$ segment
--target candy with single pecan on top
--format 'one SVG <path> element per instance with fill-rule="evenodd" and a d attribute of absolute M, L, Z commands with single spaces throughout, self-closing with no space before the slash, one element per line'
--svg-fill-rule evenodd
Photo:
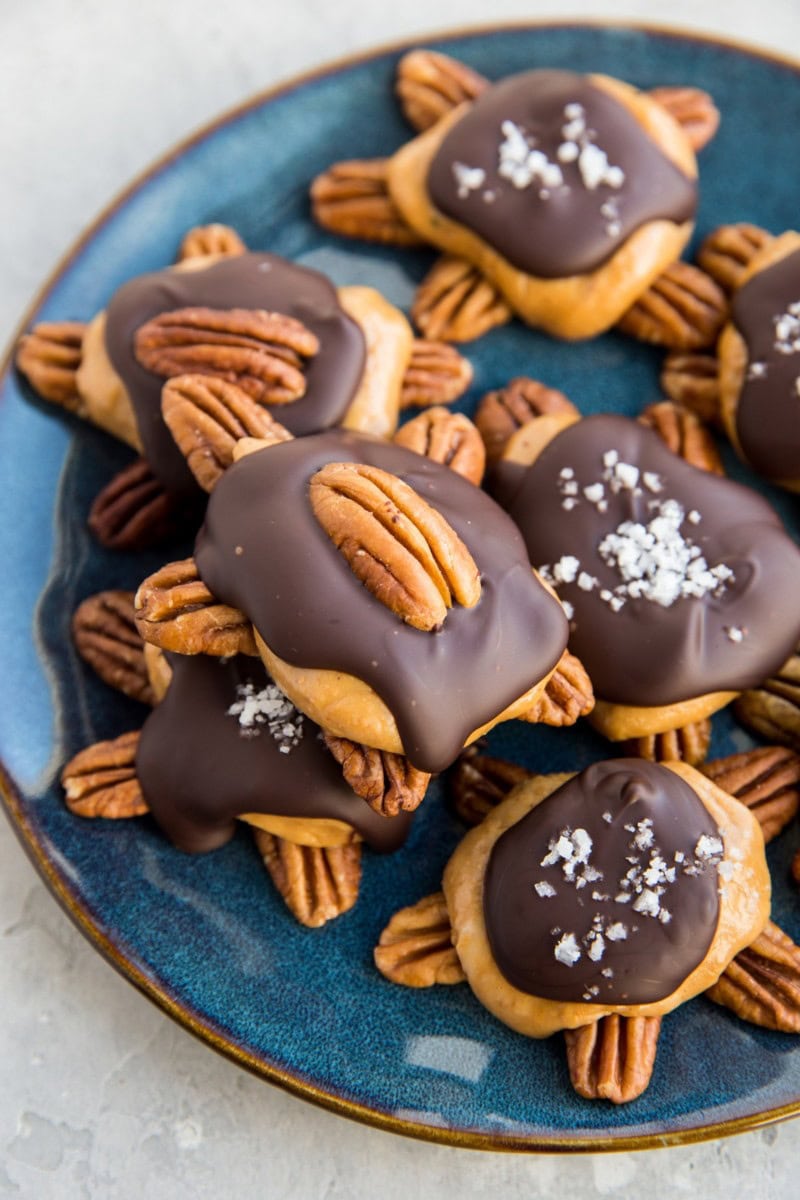
<path fill-rule="evenodd" d="M 530 572 L 518 534 L 496 506 L 460 474 L 462 447 L 470 447 L 468 459 L 482 458 L 478 435 L 466 418 L 433 409 L 408 424 L 390 447 L 341 433 L 277 443 L 245 437 L 213 462 L 231 457 L 234 463 L 216 481 L 195 561 L 172 565 L 144 582 L 137 598 L 138 627 L 148 641 L 182 653 L 217 652 L 232 639 L 240 651 L 249 649 L 239 635 L 252 621 L 253 640 L 276 684 L 333 738 L 375 752 L 374 766 L 384 754 L 403 755 L 426 776 L 448 764 L 468 740 L 510 715 L 553 724 L 570 724 L 593 706 L 591 686 L 577 661 L 562 657 L 565 623 L 557 604 Z M 210 440 L 227 448 L 232 435 L 218 413 L 219 435 L 209 423 L 201 437 L 183 439 L 188 460 Z M 283 582 L 279 592 L 258 582 L 265 569 Z M 334 670 L 293 663 L 302 646 L 301 657 L 307 665 L 323 654 Z M 198 427 L 189 402 L 182 418 L 187 431 Z M 447 702 L 452 687 L 463 697 L 458 707 Z M 237 605 L 218 603 L 214 592 L 220 589 Z M 279 525 L 265 515 L 280 510 Z M 371 765 L 357 776 L 372 776 Z"/>
<path fill-rule="evenodd" d="M 196 519 L 197 483 L 173 437 L 186 436 L 176 396 L 187 376 L 205 379 L 206 408 L 213 419 L 213 389 L 226 384 L 240 388 L 267 420 L 273 410 L 281 424 L 297 436 L 340 425 L 389 438 L 404 407 L 448 404 L 463 394 L 472 380 L 472 366 L 454 348 L 434 340 L 415 339 L 405 316 L 374 289 L 361 286 L 336 287 L 321 274 L 273 255 L 249 253 L 234 230 L 210 225 L 187 233 L 177 266 L 131 280 L 112 296 L 108 308 L 86 325 L 67 322 L 42 324 L 20 340 L 16 364 L 39 394 L 98 425 L 143 455 L 135 481 L 128 470 L 111 482 L 92 508 L 91 528 L 102 544 L 115 549 L 140 549 L 164 539 Z M 248 436 L 265 436 L 251 405 L 245 423 Z M 212 463 L 202 485 L 207 491 L 217 469 Z"/>

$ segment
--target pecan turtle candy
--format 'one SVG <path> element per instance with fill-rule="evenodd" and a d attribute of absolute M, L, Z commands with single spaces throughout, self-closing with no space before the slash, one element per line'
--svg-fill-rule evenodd
<path fill-rule="evenodd" d="M 769 504 L 752 490 L 689 464 L 669 451 L 655 431 L 627 418 L 599 415 L 580 420 L 576 410 L 545 414 L 522 426 L 508 441 L 493 478 L 493 492 L 521 528 L 533 565 L 557 589 L 571 621 L 570 646 L 586 667 L 598 699 L 589 720 L 612 741 L 647 738 L 701 722 L 746 690 L 758 684 L 784 662 L 798 640 L 800 617 L 793 599 L 800 580 L 800 553 Z"/>
<path fill-rule="evenodd" d="M 579 704 L 543 706 L 547 686 L 559 677 L 568 627 L 559 603 L 531 570 L 522 540 L 512 522 L 486 494 L 434 455 L 442 442 L 426 435 L 422 446 L 435 457 L 345 431 L 334 430 L 302 439 L 282 440 L 214 435 L 207 459 L 223 447 L 206 517 L 191 560 L 166 567 L 142 583 L 136 598 L 137 624 L 145 640 L 180 653 L 228 654 L 258 650 L 271 677 L 301 710 L 334 737 L 407 757 L 418 770 L 435 773 L 452 762 L 464 745 L 500 721 L 515 716 L 564 724 L 590 708 L 593 700 L 585 675 L 577 674 L 569 695 L 583 685 Z M 195 436 L 180 437 L 189 462 L 197 462 Z M 199 427 L 187 417 L 184 432 Z"/>
<path fill-rule="evenodd" d="M 237 384 L 265 411 L 279 412 L 281 422 L 299 436 L 339 425 L 387 437 L 394 432 L 401 406 L 448 403 L 462 394 L 471 381 L 471 365 L 448 345 L 414 338 L 406 318 L 374 289 L 358 286 L 336 288 L 324 275 L 271 254 L 247 252 L 234 231 L 215 227 L 189 232 L 179 265 L 130 280 L 114 294 L 108 307 L 85 326 L 70 322 L 40 324 L 20 340 L 16 364 L 39 394 L 98 425 L 144 455 L 144 461 L 112 483 L 93 509 L 90 523 L 102 542 L 119 547 L 141 544 L 147 533 L 136 526 L 136 517 L 149 505 L 151 525 L 157 525 L 157 501 L 172 511 L 185 496 L 197 497 L 196 485 L 161 418 L 161 393 L 165 382 L 189 372 Z"/>
<path fill-rule="evenodd" d="M 535 776 L 517 785 L 461 842 L 444 870 L 443 891 L 397 913 L 383 932 L 374 954 L 377 967 L 390 981 L 412 987 L 468 982 L 477 999 L 496 1017 L 525 1036 L 545 1037 L 564 1029 L 572 1083 L 582 1095 L 622 1103 L 642 1094 L 651 1077 L 661 1017 L 702 992 L 771 1028 L 798 1029 L 796 994 L 791 1005 L 795 1020 L 763 1018 L 775 989 L 769 990 L 763 1007 L 742 1002 L 766 991 L 757 982 L 782 954 L 785 987 L 796 990 L 800 950 L 769 921 L 770 884 L 760 826 L 749 809 L 685 763 L 655 764 L 627 759 L 596 763 L 579 774 Z"/>
<path fill-rule="evenodd" d="M 649 94 L 608 76 L 557 70 L 532 70 L 492 83 L 452 59 L 423 50 L 405 56 L 398 67 L 398 88 L 405 113 L 420 133 L 388 159 L 337 163 L 313 182 L 311 194 L 314 218 L 333 232 L 403 245 L 421 241 L 445 252 L 421 286 L 411 313 L 419 328 L 431 336 L 466 341 L 516 315 L 529 324 L 568 339 L 591 337 L 617 324 L 639 338 L 685 349 L 711 344 L 725 315 L 725 294 L 703 270 L 677 261 L 692 234 L 696 203 L 696 151 L 715 133 L 718 115 L 709 95 L 696 89 L 659 88 Z"/>
<path fill-rule="evenodd" d="M 115 592 L 89 597 L 78 610 L 73 623 L 77 648 L 106 682 L 156 705 L 141 729 L 90 747 L 76 755 L 61 772 L 68 807 L 79 816 L 119 819 L 151 813 L 162 830 L 179 849 L 189 853 L 208 852 L 232 838 L 237 819 L 251 827 L 268 871 L 291 911 L 304 925 L 317 926 L 350 909 L 358 897 L 362 843 L 383 854 L 396 850 L 407 839 L 412 809 L 423 796 L 429 778 L 393 756 L 374 757 L 370 765 L 373 794 L 368 803 L 350 782 L 313 724 L 298 713 L 269 678 L 258 658 L 241 656 L 225 660 L 203 656 L 167 655 L 136 640 L 133 624 L 133 595 Z M 119 674 L 120 651 L 127 670 Z M 148 692 L 143 694 L 140 681 L 147 680 Z"/>

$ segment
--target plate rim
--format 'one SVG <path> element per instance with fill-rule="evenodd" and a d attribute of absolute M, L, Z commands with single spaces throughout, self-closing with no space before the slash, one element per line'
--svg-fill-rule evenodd
<path fill-rule="evenodd" d="M 195 1037 L 249 1072 L 312 1104 L 360 1123 L 417 1140 L 466 1149 L 534 1153 L 592 1153 L 650 1149 L 693 1144 L 761 1128 L 800 1114 L 800 1096 L 788 1104 L 720 1121 L 658 1132 L 609 1134 L 590 1131 L 584 1136 L 528 1134 L 522 1135 L 423 1124 L 344 1097 L 245 1049 L 233 1036 L 143 970 L 103 929 L 87 904 L 53 860 L 25 810 L 25 800 L 4 763 L 0 759 L 0 801 L 15 835 L 48 889 L 93 948 L 142 994 Z M 545 19 L 478 23 L 391 40 L 354 53 L 342 55 L 288 77 L 227 108 L 186 135 L 140 171 L 108 201 L 59 258 L 23 312 L 0 359 L 0 388 L 11 374 L 16 343 L 66 273 L 95 236 L 133 196 L 197 144 L 256 109 L 311 84 L 369 62 L 433 42 L 453 42 L 520 31 L 605 29 L 640 32 L 656 37 L 720 47 L 800 73 L 800 59 L 738 39 L 666 23 L 608 18 Z"/>

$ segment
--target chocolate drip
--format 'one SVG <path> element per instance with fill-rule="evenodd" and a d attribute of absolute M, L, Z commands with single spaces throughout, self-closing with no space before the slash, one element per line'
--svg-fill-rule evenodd
<path fill-rule="evenodd" d="M 164 380 L 141 366 L 134 355 L 134 334 L 139 327 L 160 313 L 188 307 L 246 308 L 280 312 L 300 320 L 319 338 L 320 348 L 305 370 L 307 390 L 298 401 L 274 409 L 277 419 L 296 435 L 303 435 L 333 426 L 342 418 L 360 382 L 365 359 L 365 342 L 360 328 L 340 307 L 334 285 L 322 274 L 267 253 L 252 253 L 223 259 L 201 270 L 165 270 L 138 277 L 120 288 L 109 303 L 105 337 L 108 354 L 131 399 L 146 458 L 163 484 L 176 492 L 193 492 L 198 488 L 161 415 L 161 392 Z"/>
<path fill-rule="evenodd" d="M 194 555 L 202 578 L 217 597 L 245 611 L 269 647 L 291 665 L 343 671 L 369 683 L 394 714 L 407 757 L 420 769 L 438 772 L 454 760 L 469 734 L 503 710 L 549 672 L 564 650 L 567 631 L 562 609 L 533 577 L 521 537 L 511 521 L 488 496 L 449 469 L 400 447 L 340 431 L 273 446 L 244 458 L 226 473 L 212 495 Z M 406 625 L 362 586 L 313 515 L 308 495 L 309 478 L 327 462 L 366 462 L 399 476 L 445 517 L 470 551 L 481 573 L 482 593 L 475 608 L 451 608 L 440 631 L 429 634 Z"/>
<path fill-rule="evenodd" d="M 592 416 L 559 433 L 522 477 L 513 463 L 506 479 L 502 470 L 497 472 L 497 487 L 520 528 L 534 566 L 555 565 L 564 555 L 576 557 L 582 570 L 599 583 L 584 591 L 577 580 L 557 585 L 560 596 L 575 609 L 569 646 L 587 667 L 598 697 L 622 704 L 649 706 L 670 704 L 717 691 L 752 688 L 777 669 L 791 653 L 800 635 L 800 612 L 795 601 L 800 587 L 800 554 L 769 503 L 748 488 L 691 467 L 666 449 L 656 434 L 633 421 L 616 416 Z M 618 612 L 600 597 L 603 589 L 613 592 L 622 577 L 599 556 L 598 545 L 625 520 L 648 524 L 656 514 L 653 504 L 668 499 L 678 500 L 686 515 L 680 533 L 699 547 L 709 566 L 725 563 L 734 573 L 720 594 L 696 598 L 682 597 L 666 608 L 653 600 L 628 598 Z M 602 478 L 605 453 L 616 450 L 620 461 L 638 468 L 639 485 L 614 494 L 608 484 L 604 486 L 605 514 L 581 490 Z M 577 484 L 574 507 L 563 494 L 563 471 Z M 658 477 L 662 490 L 653 492 L 643 483 L 646 472 Z M 688 518 L 692 512 L 701 518 L 694 524 Z"/>
<path fill-rule="evenodd" d="M 489 858 L 484 886 L 484 911 L 487 933 L 497 965 L 510 984 L 530 994 L 554 1001 L 608 1004 L 646 1004 L 669 997 L 702 961 L 714 936 L 719 915 L 718 874 L 720 835 L 700 799 L 683 779 L 659 764 L 614 760 L 595 764 L 562 786 L 498 839 Z M 592 840 L 586 861 L 575 866 L 571 880 L 565 858 L 543 867 L 562 834 L 579 844 L 581 830 Z M 562 942 L 562 956 L 570 958 L 570 934 L 580 956 L 570 965 L 556 957 L 556 947 Z"/>
<path fill-rule="evenodd" d="M 788 354 L 777 349 L 776 318 L 787 313 L 791 305 L 799 306 L 796 316 L 800 317 L 800 249 L 756 274 L 736 292 L 732 304 L 732 320 L 747 344 L 749 372 L 740 395 L 736 415 L 737 436 L 748 462 L 768 479 L 788 481 L 800 479 L 800 350 Z M 800 322 L 791 341 L 800 343 Z"/>
<path fill-rule="evenodd" d="M 200 656 L 168 655 L 173 674 L 166 696 L 148 717 L 141 734 L 136 765 L 143 793 L 158 824 L 178 848 L 194 854 L 215 849 L 233 837 L 236 816 L 251 812 L 298 818 L 331 818 L 351 825 L 372 848 L 383 853 L 395 850 L 406 840 L 412 818 L 405 814 L 389 818 L 376 813 L 347 786 L 335 761 L 322 742 L 318 726 L 304 718 L 302 738 L 285 753 L 265 725 L 256 725 L 250 734 L 228 710 L 238 699 L 237 686 L 251 683 L 257 693 L 271 682 L 260 660 L 242 656 L 226 661 Z"/>
<path fill-rule="evenodd" d="M 487 90 L 446 135 L 430 166 L 426 185 L 432 202 L 441 211 L 479 235 L 515 267 L 541 278 L 560 278 L 587 273 L 604 264 L 637 228 L 652 220 L 663 219 L 679 224 L 692 219 L 696 205 L 696 185 L 662 151 L 621 103 L 580 75 L 565 71 L 539 70 L 512 76 Z M 563 175 L 562 185 L 547 185 L 536 179 L 528 186 L 518 187 L 498 173 L 503 123 L 512 121 Z M 565 162 L 557 151 L 568 140 L 561 131 L 570 123 L 564 109 L 580 105 L 594 144 L 607 155 L 608 163 L 624 172 L 624 182 L 616 188 L 603 183 L 587 188 L 576 160 Z M 468 188 L 457 178 L 458 164 L 484 173 L 480 185 Z"/>

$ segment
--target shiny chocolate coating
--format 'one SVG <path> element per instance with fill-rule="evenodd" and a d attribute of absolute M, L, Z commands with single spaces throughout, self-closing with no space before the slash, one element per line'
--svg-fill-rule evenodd
<path fill-rule="evenodd" d="M 522 530 L 533 566 L 553 565 L 566 555 L 579 559 L 580 569 L 598 580 L 598 586 L 587 592 L 575 581 L 557 585 L 560 597 L 574 607 L 569 646 L 587 667 L 597 695 L 604 700 L 636 706 L 660 706 L 720 691 L 738 691 L 758 685 L 787 659 L 800 637 L 800 612 L 796 600 L 800 586 L 800 553 L 768 502 L 747 487 L 694 468 L 669 451 L 654 432 L 628 418 L 598 415 L 585 418 L 557 435 L 528 469 L 512 463 L 498 466 L 491 489 Z M 676 499 L 687 515 L 680 532 L 700 548 L 709 566 L 727 563 L 734 575 L 719 595 L 678 599 L 667 608 L 647 598 L 628 599 L 616 613 L 599 595 L 620 585 L 620 574 L 600 556 L 598 545 L 624 521 L 650 522 L 655 500 Z M 581 490 L 601 479 L 605 453 L 616 450 L 620 461 L 637 467 L 641 483 L 635 490 L 603 491 L 608 510 L 602 514 Z M 574 506 L 563 493 L 563 471 L 571 472 L 577 486 Z M 646 472 L 659 478 L 662 490 L 654 493 L 642 484 Z M 688 518 L 694 511 L 701 519 L 693 525 Z"/>
<path fill-rule="evenodd" d="M 202 656 L 168 655 L 173 675 L 165 697 L 147 718 L 140 739 L 135 765 L 143 793 L 156 822 L 179 849 L 192 853 L 205 852 L 225 844 L 233 836 L 237 815 L 253 812 L 287 817 L 335 819 L 353 827 L 370 847 L 381 852 L 395 851 L 406 840 L 412 818 L 407 813 L 388 818 L 373 811 L 344 781 L 341 770 L 321 739 L 319 727 L 304 717 L 302 738 L 286 752 L 263 724 L 251 735 L 228 710 L 238 699 L 237 685 L 252 684 L 257 693 L 271 682 L 260 660 L 242 655 L 228 661 Z"/>
<path fill-rule="evenodd" d="M 213 492 L 194 552 L 200 576 L 217 598 L 244 611 L 271 650 L 293 666 L 341 671 L 365 681 L 380 697 L 394 715 L 407 758 L 422 771 L 440 771 L 455 759 L 468 736 L 543 679 L 559 659 L 566 644 L 567 624 L 560 606 L 532 575 L 522 538 L 511 520 L 486 494 L 448 468 L 401 447 L 339 430 L 276 445 L 247 456 L 227 471 Z M 400 477 L 447 520 L 471 553 L 481 575 L 482 593 L 476 606 L 450 608 L 440 630 L 427 633 L 405 624 L 362 585 L 316 519 L 309 500 L 309 482 L 314 473 L 328 462 L 366 462 Z"/>
<path fill-rule="evenodd" d="M 540 278 L 560 278 L 589 273 L 608 261 L 637 228 L 652 220 L 663 219 L 680 224 L 692 219 L 696 208 L 696 184 L 669 160 L 623 104 L 579 74 L 556 70 L 536 70 L 509 77 L 484 92 L 446 134 L 430 165 L 426 185 L 435 208 L 474 232 L 516 268 Z M 497 172 L 504 123 L 510 121 L 522 130 L 531 145 L 559 168 L 564 181 L 558 186 L 543 186 L 538 182 L 519 187 Z M 587 188 L 577 161 L 561 161 L 558 150 L 568 139 L 562 134 L 574 106 L 581 106 L 594 144 L 607 155 L 608 163 L 622 170 L 625 182 L 616 188 L 603 183 Z M 482 185 L 468 188 L 459 183 L 459 165 L 484 173 Z"/>
<path fill-rule="evenodd" d="M 118 290 L 108 306 L 105 338 L 108 354 L 131 399 L 145 455 L 155 474 L 169 490 L 186 493 L 198 488 L 161 415 L 161 392 L 165 380 L 141 366 L 134 354 L 135 331 L 161 313 L 191 307 L 258 309 L 282 313 L 300 321 L 319 338 L 320 349 L 305 367 L 306 392 L 298 401 L 273 407 L 274 416 L 295 435 L 303 435 L 333 426 L 342 418 L 361 381 L 366 353 L 363 331 L 341 308 L 334 285 L 322 274 L 268 253 L 251 253 L 224 258 L 207 267 L 195 270 L 164 270 L 135 278 Z"/>
<path fill-rule="evenodd" d="M 703 836 L 720 848 L 720 834 L 698 796 L 682 778 L 661 765 L 623 758 L 594 764 L 559 788 L 501 836 L 493 846 L 484 881 L 484 912 L 487 934 L 497 966 L 511 984 L 529 994 L 556 1001 L 607 1004 L 647 1004 L 670 996 L 703 960 L 716 930 L 719 913 L 717 855 L 704 853 Z M 576 866 L 571 880 L 564 858 L 545 866 L 554 842 L 584 832 L 592 842 L 587 861 Z M 555 949 L 572 935 L 577 961 L 559 961 Z M 649 872 L 655 915 L 642 911 L 641 895 L 648 886 L 643 877 Z M 580 883 L 587 870 L 591 880 Z"/>
<path fill-rule="evenodd" d="M 791 481 L 800 479 L 800 350 L 788 354 L 777 349 L 776 322 L 793 305 L 797 307 L 796 316 L 800 316 L 800 249 L 753 275 L 734 295 L 732 303 L 732 319 L 747 346 L 748 373 L 739 398 L 735 419 L 737 434 L 744 455 L 754 468 L 769 479 Z M 800 320 L 793 340 L 800 342 Z"/>

